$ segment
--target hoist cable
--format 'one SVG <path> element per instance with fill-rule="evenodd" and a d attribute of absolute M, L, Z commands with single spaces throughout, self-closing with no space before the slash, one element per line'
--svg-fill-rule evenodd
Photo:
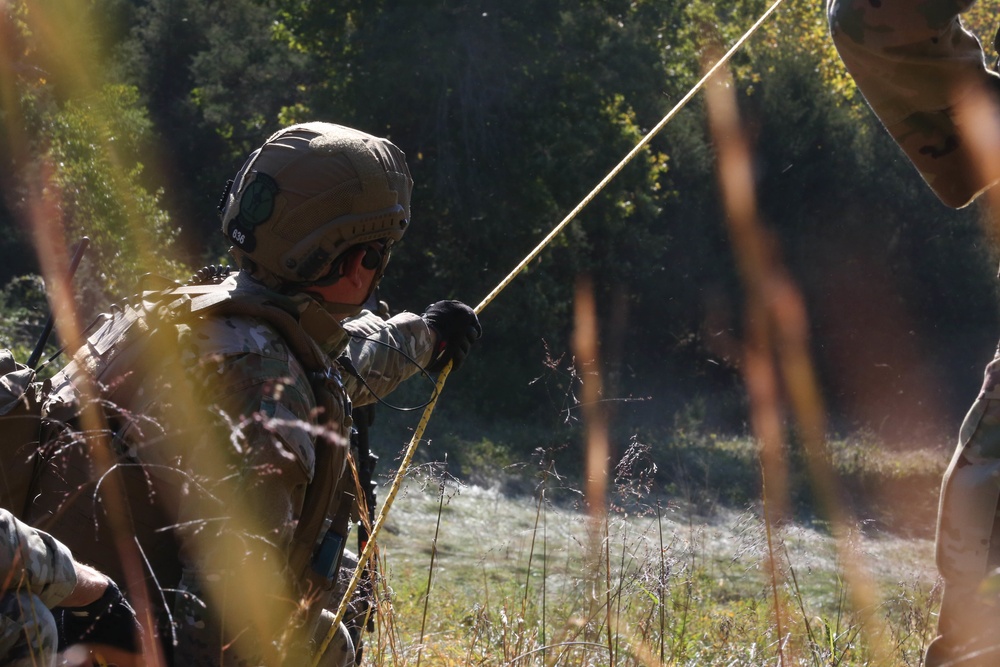
<path fill-rule="evenodd" d="M 477 314 L 487 305 L 533 260 L 537 257 L 540 253 L 624 168 L 677 114 L 732 57 L 758 29 L 776 10 L 783 0 L 776 0 L 771 6 L 758 20 L 674 107 L 636 145 L 618 164 L 514 269 L 483 300 L 475 309 Z"/>
<path fill-rule="evenodd" d="M 547 236 L 473 309 L 478 314 L 502 292 L 525 267 L 539 255 L 542 251 L 638 154 L 687 104 L 775 12 L 784 0 L 776 0 L 743 35 L 704 75 L 688 92 L 635 146 Z M 318 648 L 312 664 L 317 667 L 323 653 L 336 633 L 345 613 L 350 599 L 360 582 L 366 567 L 376 547 L 377 537 L 399 490 L 452 367 L 450 361 L 438 376 L 433 400 L 427 405 L 407 447 L 387 496 L 370 532 L 368 541 L 359 557 L 354 573 L 340 602 L 334 620 L 326 637 Z"/>

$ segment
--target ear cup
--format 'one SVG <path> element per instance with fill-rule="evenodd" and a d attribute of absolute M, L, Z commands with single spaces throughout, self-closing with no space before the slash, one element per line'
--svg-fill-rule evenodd
<path fill-rule="evenodd" d="M 383 256 L 381 251 L 377 248 L 371 245 L 365 247 L 365 253 L 362 259 L 362 265 L 365 269 L 370 270 L 376 269 L 381 265 Z"/>

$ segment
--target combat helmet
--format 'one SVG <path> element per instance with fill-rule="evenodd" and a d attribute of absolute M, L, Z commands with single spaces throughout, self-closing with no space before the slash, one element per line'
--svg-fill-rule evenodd
<path fill-rule="evenodd" d="M 388 246 L 401 238 L 409 222 L 412 182 L 403 152 L 388 140 L 350 128 L 322 121 L 290 126 L 275 133 L 248 158 L 221 201 L 222 231 L 233 244 L 231 251 L 238 266 L 269 287 L 277 289 L 314 284 L 322 280 L 338 257 L 353 245 L 380 240 Z M 375 282 L 380 278 L 388 255 L 385 251 Z"/>

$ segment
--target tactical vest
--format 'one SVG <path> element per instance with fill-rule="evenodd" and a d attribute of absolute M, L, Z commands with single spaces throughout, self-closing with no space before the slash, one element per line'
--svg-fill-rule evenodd
<path fill-rule="evenodd" d="M 239 316 L 261 319 L 276 330 L 309 375 L 321 425 L 339 429 L 343 439 L 315 438 L 315 467 L 289 551 L 289 571 L 299 577 L 300 591 L 332 590 L 355 500 L 347 462 L 350 455 L 346 435 L 351 427 L 350 406 L 336 367 L 301 325 L 295 304 L 281 295 L 265 291 L 235 288 L 231 285 L 192 285 L 145 293 L 137 303 L 117 307 L 87 340 L 88 354 L 84 356 L 87 373 L 99 386 L 124 375 L 150 348 L 153 337 L 161 327 L 209 317 Z M 38 475 L 25 517 L 64 542 L 76 552 L 113 576 L 119 572 L 109 545 L 94 537 L 95 525 L 94 510 L 72 506 L 75 482 L 90 482 L 90 461 L 80 454 L 75 461 L 60 459 L 58 475 Z M 180 548 L 167 528 L 172 520 L 150 501 L 151 485 L 141 469 L 122 468 L 122 477 L 129 502 L 133 531 L 152 549 L 175 554 Z M 54 419 L 73 419 L 72 406 L 49 401 L 44 416 Z M 134 390 L 127 380 L 102 391 L 102 397 L 113 403 L 116 393 Z M 172 585 L 178 572 L 157 572 L 163 586 Z M 170 503 L 170 492 L 157 489 L 159 503 Z M 44 469 L 47 456 L 44 452 L 40 466 Z"/>

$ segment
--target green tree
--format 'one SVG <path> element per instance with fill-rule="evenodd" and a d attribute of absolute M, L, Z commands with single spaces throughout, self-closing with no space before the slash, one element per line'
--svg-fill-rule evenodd
<path fill-rule="evenodd" d="M 158 182 L 168 184 L 164 203 L 176 219 L 186 221 L 182 244 L 196 261 L 215 261 L 226 249 L 217 226 L 216 207 L 227 180 L 233 176 L 247 155 L 270 134 L 291 119 L 288 110 L 296 108 L 306 89 L 318 83 L 311 64 L 316 57 L 284 39 L 274 3 L 263 0 L 204 1 L 198 0 L 154 0 L 136 4 L 127 34 L 113 50 L 116 76 L 139 89 L 151 119 L 158 149 L 154 152 Z"/>
<path fill-rule="evenodd" d="M 58 216 L 64 234 L 70 241 L 85 234 L 94 240 L 86 271 L 97 280 L 85 281 L 90 310 L 134 288 L 140 275 L 149 271 L 175 275 L 181 270 L 170 254 L 176 230 L 159 203 L 160 193 L 147 190 L 142 181 L 143 157 L 148 146 L 150 124 L 135 87 L 102 83 L 100 73 L 104 49 L 88 8 L 55 0 L 41 3 L 11 3 L 3 7 L 4 32 L 16 40 L 17 51 L 5 51 L 3 112 L 6 142 L 11 148 L 6 166 L 13 176 L 7 206 L 20 220 L 30 220 L 29 212 L 46 203 L 45 214 Z"/>
<path fill-rule="evenodd" d="M 55 166 L 47 187 L 57 198 L 68 238 L 86 235 L 92 238 L 95 250 L 89 261 L 102 292 L 114 298 L 136 290 L 138 278 L 146 272 L 178 278 L 186 271 L 171 255 L 171 247 L 177 235 L 177 229 L 168 214 L 159 207 L 162 191 L 148 192 L 140 181 L 144 167 L 140 153 L 151 126 L 145 112 L 138 104 L 138 92 L 133 87 L 109 84 L 98 92 L 96 99 L 83 101 L 70 100 L 56 113 L 42 119 L 42 132 L 49 145 L 41 159 Z M 84 285 L 91 287 L 96 284 L 85 280 Z"/>
<path fill-rule="evenodd" d="M 994 342 L 997 318 L 992 264 L 975 209 L 955 212 L 939 204 L 857 93 L 827 35 L 826 19 L 821 3 L 787 2 L 747 52 L 749 59 L 738 80 L 745 122 L 752 136 L 760 207 L 807 299 L 813 323 L 814 347 L 836 423 L 878 425 L 884 434 L 911 437 L 920 420 L 944 422 L 965 410 L 967 388 L 975 385 Z M 921 414 L 900 418 L 916 405 L 928 406 Z"/>
<path fill-rule="evenodd" d="M 24 275 L 10 280 L 0 291 L 0 347 L 11 349 L 17 360 L 26 361 L 30 356 L 45 325 L 48 309 L 43 281 L 38 275 Z"/>
<path fill-rule="evenodd" d="M 587 193 L 632 146 L 650 119 L 640 120 L 635 107 L 667 89 L 667 73 L 658 70 L 663 39 L 655 22 L 647 21 L 655 3 L 590 2 L 586 3 L 480 2 L 411 2 L 344 8 L 310 6 L 309 20 L 287 23 L 290 41 L 308 46 L 322 43 L 328 31 L 335 36 L 322 77 L 337 83 L 310 91 L 305 107 L 319 118 L 330 116 L 392 138 L 407 152 L 416 183 L 414 223 L 384 283 L 395 304 L 415 309 L 442 295 L 477 302 Z M 484 368 L 504 368 L 520 389 L 475 400 L 510 403 L 518 409 L 534 409 L 538 398 L 525 385 L 539 370 L 544 355 L 543 340 L 565 351 L 575 277 L 582 272 L 594 274 L 604 303 L 637 298 L 636 285 L 655 272 L 667 242 L 664 227 L 656 223 L 667 160 L 655 149 L 631 166 L 486 314 L 490 342 L 484 345 Z M 468 372 L 467 386 L 485 386 L 482 378 Z M 301 4 L 287 3 L 287 13 L 294 17 Z M 641 98 L 636 92 L 647 83 L 652 86 Z M 649 65 L 636 78 L 637 62 Z"/>

